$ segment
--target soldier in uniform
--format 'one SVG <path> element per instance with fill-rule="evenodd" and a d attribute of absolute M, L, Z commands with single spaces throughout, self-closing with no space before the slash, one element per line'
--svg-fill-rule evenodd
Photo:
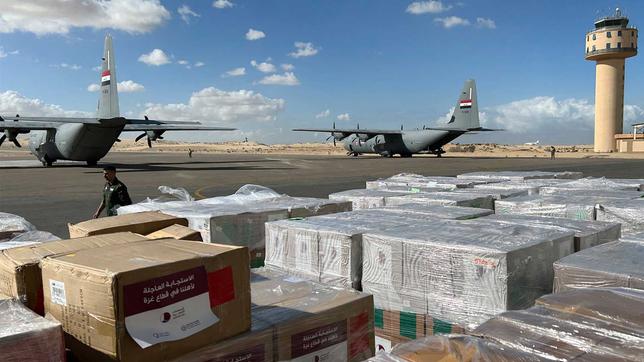
<path fill-rule="evenodd" d="M 107 216 L 113 216 L 117 214 L 116 210 L 118 207 L 132 204 L 126 185 L 121 182 L 116 176 L 116 167 L 109 165 L 103 168 L 103 174 L 106 181 L 103 191 L 103 198 L 97 210 L 93 216 L 94 218 L 98 218 L 103 209 L 106 209 Z"/>

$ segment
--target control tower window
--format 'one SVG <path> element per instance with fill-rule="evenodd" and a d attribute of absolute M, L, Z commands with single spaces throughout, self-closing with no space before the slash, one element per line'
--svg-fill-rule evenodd
<path fill-rule="evenodd" d="M 632 31 L 631 34 L 632 37 L 634 37 L 634 31 Z"/>
<path fill-rule="evenodd" d="M 622 35 L 622 31 L 620 31 L 622 30 L 618 31 L 617 36 L 620 36 L 621 37 Z"/>
<path fill-rule="evenodd" d="M 608 38 L 611 38 L 611 33 L 609 30 L 606 34 L 607 39 Z"/>
<path fill-rule="evenodd" d="M 595 40 L 596 40 L 596 34 L 593 34 L 592 39 Z"/>
<path fill-rule="evenodd" d="M 621 42 L 618 42 L 617 44 L 617 48 L 621 49 Z"/>
<path fill-rule="evenodd" d="M 589 36 L 587 36 L 587 41 L 589 41 Z"/>
<path fill-rule="evenodd" d="M 606 43 L 606 49 L 611 49 L 611 44 L 610 43 Z"/>
<path fill-rule="evenodd" d="M 592 49 L 593 52 L 596 51 L 596 46 L 594 45 L 593 44 Z"/>
<path fill-rule="evenodd" d="M 589 48 L 587 46 L 586 51 L 587 54 L 589 52 Z"/>

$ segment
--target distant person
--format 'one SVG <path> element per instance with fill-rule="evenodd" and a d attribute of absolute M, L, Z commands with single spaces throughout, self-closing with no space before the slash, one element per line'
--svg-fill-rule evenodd
<path fill-rule="evenodd" d="M 107 216 L 113 216 L 117 214 L 116 211 L 117 207 L 133 204 L 128 193 L 126 185 L 121 182 L 116 176 L 116 167 L 110 165 L 103 167 L 103 175 L 106 181 L 103 191 L 103 198 L 98 208 L 92 217 L 97 219 L 105 208 Z"/>
<path fill-rule="evenodd" d="M 193 150 L 189 148 L 188 152 L 189 158 L 193 158 L 192 157 Z"/>
<path fill-rule="evenodd" d="M 249 138 L 245 137 L 245 141 L 243 142 L 248 143 L 248 139 Z"/>
<path fill-rule="evenodd" d="M 551 160 L 554 160 L 555 158 L 556 148 L 553 146 L 551 146 L 550 149 Z"/>

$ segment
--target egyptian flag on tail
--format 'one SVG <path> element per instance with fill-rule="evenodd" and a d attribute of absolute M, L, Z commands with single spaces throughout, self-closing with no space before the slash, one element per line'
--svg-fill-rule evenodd
<path fill-rule="evenodd" d="M 465 100 L 460 100 L 460 109 L 470 109 L 472 105 L 472 101 L 471 99 L 467 99 Z"/>
<path fill-rule="evenodd" d="M 106 70 L 102 72 L 101 77 L 101 86 L 109 85 L 110 83 L 111 77 L 110 70 Z"/>

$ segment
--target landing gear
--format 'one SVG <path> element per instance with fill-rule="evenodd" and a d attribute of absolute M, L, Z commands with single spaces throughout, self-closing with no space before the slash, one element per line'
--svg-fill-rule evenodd
<path fill-rule="evenodd" d="M 400 157 L 403 158 L 411 158 L 412 156 L 412 154 L 401 154 Z"/>
<path fill-rule="evenodd" d="M 437 150 L 436 149 L 435 153 L 437 157 L 437 158 L 441 158 L 443 153 L 445 153 L 445 151 L 441 148 Z"/>
<path fill-rule="evenodd" d="M 98 166 L 97 165 L 97 160 L 87 160 L 86 162 L 87 166 L 92 167 Z"/>
<path fill-rule="evenodd" d="M 52 166 L 54 161 L 50 159 L 45 155 L 41 161 L 43 166 L 46 167 L 50 167 Z"/>

